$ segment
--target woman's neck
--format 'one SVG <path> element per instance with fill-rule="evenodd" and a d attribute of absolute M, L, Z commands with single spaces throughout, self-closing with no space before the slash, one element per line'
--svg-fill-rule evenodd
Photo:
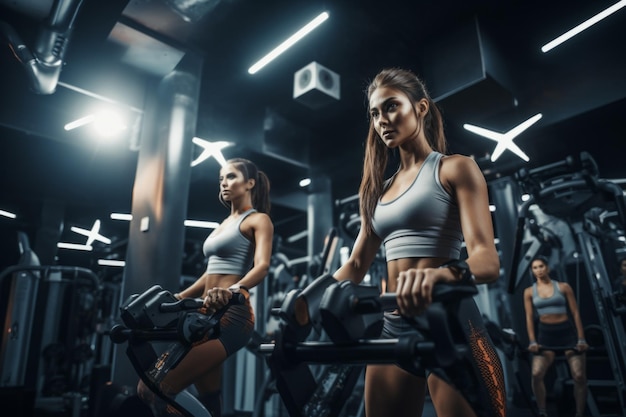
<path fill-rule="evenodd" d="M 541 284 L 550 284 L 551 282 L 551 278 L 548 276 L 544 276 L 546 277 L 538 278 L 537 277 L 537 282 Z"/>
<path fill-rule="evenodd" d="M 250 204 L 243 204 L 241 205 L 235 206 L 233 205 L 231 209 L 231 216 L 237 216 L 248 211 L 254 207 Z"/>

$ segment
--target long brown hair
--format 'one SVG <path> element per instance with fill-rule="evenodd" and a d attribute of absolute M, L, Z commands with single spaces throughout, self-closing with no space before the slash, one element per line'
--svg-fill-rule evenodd
<path fill-rule="evenodd" d="M 444 133 L 442 116 L 438 108 L 429 95 L 423 82 L 411 71 L 398 68 L 388 68 L 379 72 L 367 88 L 366 92 L 368 101 L 375 90 L 380 87 L 386 87 L 395 89 L 404 93 L 413 105 L 416 118 L 418 116 L 414 106 L 422 99 L 427 99 L 429 103 L 429 110 L 424 119 L 424 133 L 430 147 L 436 151 L 444 154 L 448 151 Z M 369 129 L 366 141 L 362 180 L 359 191 L 360 199 L 360 211 L 363 218 L 367 234 L 372 233 L 372 220 L 378 199 L 383 191 L 384 174 L 387 168 L 388 156 L 389 151 L 375 130 L 373 122 L 370 118 Z"/>
<path fill-rule="evenodd" d="M 271 207 L 269 194 L 270 190 L 270 184 L 269 179 L 265 173 L 259 170 L 255 164 L 251 161 L 243 158 L 234 158 L 225 162 L 232 165 L 243 174 L 244 180 L 253 179 L 255 180 L 255 185 L 251 190 L 251 198 L 253 206 L 257 211 L 264 213 L 269 214 Z M 230 208 L 230 204 L 223 199 L 221 193 L 219 193 L 219 201 L 225 206 Z"/>

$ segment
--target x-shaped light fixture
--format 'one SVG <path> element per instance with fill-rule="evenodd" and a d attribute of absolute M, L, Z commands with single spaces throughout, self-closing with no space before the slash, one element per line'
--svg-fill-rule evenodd
<path fill-rule="evenodd" d="M 539 113 L 523 122 L 505 133 L 501 133 L 493 131 L 480 127 L 468 124 L 464 124 L 463 126 L 466 130 L 497 142 L 497 144 L 491 156 L 491 161 L 493 162 L 497 160 L 503 152 L 507 149 L 514 153 L 528 163 L 529 158 L 512 140 L 535 123 L 543 116 Z"/>
<path fill-rule="evenodd" d="M 88 237 L 86 244 L 87 246 L 91 246 L 95 240 L 100 241 L 106 244 L 110 244 L 111 240 L 100 234 L 99 232 L 101 224 L 100 220 L 95 220 L 95 221 L 91 229 L 89 230 L 77 227 L 71 227 L 71 230 L 76 233 L 84 235 Z"/>
<path fill-rule="evenodd" d="M 214 157 L 222 168 L 226 164 L 226 160 L 222 154 L 221 150 L 233 144 L 225 141 L 220 141 L 212 142 L 196 137 L 195 136 L 192 140 L 195 144 L 204 148 L 203 152 L 192 162 L 191 166 L 195 166 L 199 164 L 210 157 Z"/>
<path fill-rule="evenodd" d="M 61 248 L 90 251 L 94 248 L 92 246 L 93 242 L 97 240 L 106 244 L 110 244 L 112 240 L 100 234 L 99 232 L 101 224 L 100 220 L 95 220 L 95 221 L 91 229 L 85 229 L 77 227 L 71 227 L 71 231 L 82 235 L 87 237 L 87 240 L 85 244 L 75 244 L 59 242 L 57 246 Z"/>

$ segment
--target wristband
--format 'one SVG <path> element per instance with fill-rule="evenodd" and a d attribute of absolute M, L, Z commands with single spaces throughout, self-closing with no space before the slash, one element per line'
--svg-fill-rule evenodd
<path fill-rule="evenodd" d="M 246 286 L 240 285 L 235 284 L 235 285 L 230 286 L 228 289 L 232 291 L 236 291 L 243 290 L 247 292 L 248 293 L 250 292 L 248 288 Z"/>
<path fill-rule="evenodd" d="M 535 341 L 533 341 L 529 342 L 529 344 L 530 346 L 539 344 Z"/>
<path fill-rule="evenodd" d="M 587 344 L 586 340 L 584 339 L 578 339 L 577 344 Z"/>
<path fill-rule="evenodd" d="M 465 284 L 475 284 L 475 278 L 470 269 L 466 261 L 462 260 L 451 260 L 443 264 L 438 268 L 447 268 L 455 270 L 462 275 L 458 282 Z"/>

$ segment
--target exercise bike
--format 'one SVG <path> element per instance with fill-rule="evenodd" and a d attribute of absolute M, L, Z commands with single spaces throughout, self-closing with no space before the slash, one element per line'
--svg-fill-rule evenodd
<path fill-rule="evenodd" d="M 341 364 L 345 366 L 369 364 L 395 364 L 417 375 L 423 375 L 425 370 L 436 374 L 457 388 L 480 417 L 505 415 L 506 399 L 501 395 L 504 390 L 491 390 L 483 384 L 485 377 L 502 368 L 494 351 L 481 357 L 481 365 L 476 366 L 470 346 L 482 345 L 469 343 L 466 327 L 468 316 L 476 317 L 477 309 L 471 297 L 478 292 L 474 284 L 436 284 L 433 294 L 433 302 L 422 316 L 418 332 L 395 339 L 379 339 L 384 311 L 397 308 L 395 294 L 380 295 L 377 287 L 357 285 L 349 281 L 338 282 L 329 275 L 319 278 L 300 293 L 295 290 L 288 294 L 279 311 L 274 312 L 281 318 L 280 330 L 275 334 L 275 343 L 262 345 L 260 350 L 269 355 L 268 363 L 276 381 L 276 386 L 290 417 L 337 417 L 340 413 L 348 381 L 337 376 L 333 384 L 317 384 L 307 364 Z M 305 341 L 310 329 L 317 323 L 321 325 L 330 338 L 329 342 Z M 486 330 L 478 330 L 471 335 L 488 343 Z"/>
<path fill-rule="evenodd" d="M 220 334 L 220 320 L 230 305 L 245 304 L 245 295 L 234 292 L 228 304 L 213 314 L 207 315 L 202 312 L 203 300 L 190 298 L 178 300 L 168 291 L 162 289 L 158 284 L 143 293 L 131 296 L 120 308 L 120 317 L 124 324 L 114 326 L 110 332 L 110 339 L 117 344 L 127 343 L 126 353 L 133 367 L 141 379 L 153 392 L 184 416 L 191 417 L 211 417 L 211 415 L 201 403 L 185 389 L 175 397 L 171 399 L 161 391 L 160 384 L 170 370 L 176 367 L 194 345 L 218 338 Z"/>

